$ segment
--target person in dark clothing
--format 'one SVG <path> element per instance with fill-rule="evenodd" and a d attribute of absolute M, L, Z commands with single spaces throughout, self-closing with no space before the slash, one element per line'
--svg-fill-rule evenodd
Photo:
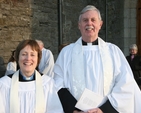
<path fill-rule="evenodd" d="M 139 55 L 138 54 L 138 48 L 136 44 L 132 44 L 129 49 L 129 54 L 130 52 L 129 56 L 126 56 L 126 58 L 132 70 L 134 77 L 136 81 L 140 88 L 141 84 L 141 56 Z"/>

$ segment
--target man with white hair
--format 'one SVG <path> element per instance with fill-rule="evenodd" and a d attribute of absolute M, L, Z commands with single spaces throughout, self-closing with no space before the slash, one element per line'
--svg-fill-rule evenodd
<path fill-rule="evenodd" d="M 139 86 L 141 85 L 141 56 L 140 56 L 136 53 L 138 53 L 138 48 L 136 44 L 132 44 L 129 49 L 129 54 L 130 52 L 129 56 L 126 56 L 126 58 L 133 72 L 134 77 L 136 81 Z"/>
<path fill-rule="evenodd" d="M 55 83 L 58 88 L 58 94 L 62 104 L 65 113 L 141 113 L 141 107 L 140 109 L 141 101 L 141 92 L 134 79 L 132 71 L 124 55 L 120 49 L 115 45 L 111 43 L 106 42 L 98 36 L 99 30 L 101 29 L 103 21 L 102 21 L 99 10 L 95 6 L 88 5 L 82 10 L 80 14 L 78 23 L 78 27 L 81 33 L 81 37 L 74 43 L 68 45 L 63 48 L 60 53 L 56 61 L 54 68 L 54 77 Z"/>
<path fill-rule="evenodd" d="M 42 51 L 42 57 L 40 63 L 38 67 L 39 72 L 43 74 L 45 74 L 51 77 L 53 77 L 53 72 L 54 62 L 54 58 L 52 52 L 48 49 L 44 48 L 44 43 L 40 40 L 36 40 L 36 42 L 37 42 L 39 46 L 41 51 Z"/>

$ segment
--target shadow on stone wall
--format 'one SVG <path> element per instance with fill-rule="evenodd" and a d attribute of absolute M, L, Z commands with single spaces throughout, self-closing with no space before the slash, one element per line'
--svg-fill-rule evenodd
<path fill-rule="evenodd" d="M 5 65 L 4 64 L 4 60 L 1 56 L 0 58 L 0 77 L 4 76 L 6 69 Z"/>

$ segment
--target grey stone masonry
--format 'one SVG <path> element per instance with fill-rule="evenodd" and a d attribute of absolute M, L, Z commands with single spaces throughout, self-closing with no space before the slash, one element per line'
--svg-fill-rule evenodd
<path fill-rule="evenodd" d="M 57 47 L 58 47 L 56 39 L 57 41 L 58 39 L 58 30 L 57 23 L 58 25 L 57 14 L 57 1 L 55 0 L 37 0 L 33 1 L 19 0 L 1 0 L 0 3 L 0 55 L 4 60 L 5 65 L 7 64 L 12 50 L 14 50 L 21 40 L 28 39 L 41 39 L 44 43 L 46 48 L 50 49 L 54 54 L 58 54 Z"/>
<path fill-rule="evenodd" d="M 28 39 L 39 39 L 43 41 L 45 45 L 45 48 L 50 49 L 54 55 L 55 61 L 59 53 L 58 50 L 59 45 L 65 43 L 70 43 L 74 42 L 81 36 L 80 32 L 78 28 L 78 19 L 80 11 L 87 5 L 90 4 L 90 5 L 94 5 L 100 10 L 103 22 L 103 25 L 101 30 L 100 31 L 99 36 L 106 41 L 116 44 L 122 51 L 126 47 L 129 40 L 124 36 L 126 31 L 125 32 L 124 15 L 124 0 L 0 0 L 0 56 L 4 61 L 4 63 L 5 67 L 11 54 L 11 51 L 14 50 L 21 40 Z M 136 21 L 132 20 L 132 26 L 133 30 L 129 30 L 134 31 L 132 34 L 134 37 L 131 39 L 135 39 L 135 22 Z M 61 12 L 59 12 L 59 8 L 58 6 L 62 7 L 61 8 Z M 61 21 L 59 21 L 59 15 L 61 15 Z M 60 37 L 59 33 L 62 33 L 62 36 Z M 134 13 L 135 11 L 136 10 L 131 11 Z M 61 28 L 59 27 L 61 24 Z"/>

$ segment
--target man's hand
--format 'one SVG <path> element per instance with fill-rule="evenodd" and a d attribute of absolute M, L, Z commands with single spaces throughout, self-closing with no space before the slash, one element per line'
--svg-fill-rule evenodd
<path fill-rule="evenodd" d="M 100 110 L 102 109 L 96 108 L 95 109 L 89 110 L 88 113 L 104 113 Z"/>
<path fill-rule="evenodd" d="M 75 110 L 75 111 L 72 112 L 74 113 L 89 113 L 87 112 L 79 111 Z"/>
<path fill-rule="evenodd" d="M 75 113 L 104 113 L 100 110 L 102 109 L 96 108 L 94 109 L 88 110 L 87 112 L 79 111 L 76 110 L 72 112 Z"/>

